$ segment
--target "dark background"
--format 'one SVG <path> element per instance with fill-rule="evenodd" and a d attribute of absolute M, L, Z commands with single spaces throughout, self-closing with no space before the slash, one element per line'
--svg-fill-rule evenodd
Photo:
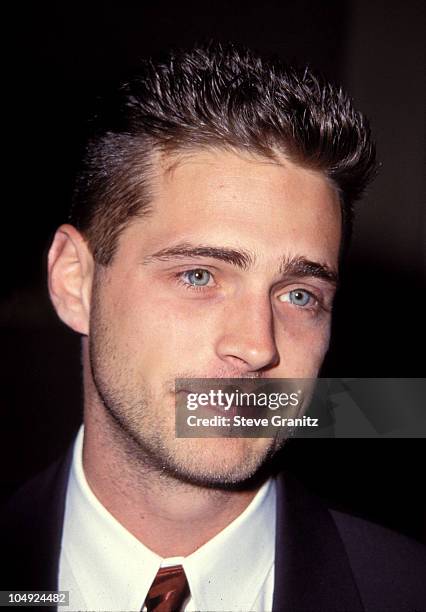
<path fill-rule="evenodd" d="M 137 58 L 209 38 L 242 43 L 302 63 L 309 62 L 348 89 L 358 105 L 370 118 L 383 168 L 365 200 L 359 204 L 353 246 L 337 304 L 332 346 L 324 367 L 324 375 L 340 377 L 424 377 L 424 345 L 423 341 L 425 245 L 424 182 L 425 91 L 424 84 L 424 1 L 363 1 L 241 1 L 157 2 L 107 3 L 44 2 L 17 6 L 7 28 L 12 35 L 8 50 L 10 76 L 3 76 L 3 89 L 8 108 L 2 118 L 3 150 L 9 163 L 4 176 L 2 215 L 2 272 L 0 318 L 1 355 L 1 465 L 2 497 L 62 452 L 81 419 L 79 338 L 57 320 L 50 307 L 45 286 L 45 253 L 55 227 L 66 219 L 72 177 L 87 109 L 93 95 L 137 65 Z M 337 505 L 426 541 L 424 469 L 425 441 L 420 439 L 383 440 L 311 440 L 291 441 L 282 460 L 314 489 Z"/>

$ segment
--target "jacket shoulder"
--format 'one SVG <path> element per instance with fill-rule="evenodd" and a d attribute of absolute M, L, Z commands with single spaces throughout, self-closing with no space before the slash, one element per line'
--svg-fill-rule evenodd
<path fill-rule="evenodd" d="M 15 589 L 20 590 L 55 590 L 57 569 L 62 533 L 62 529 L 69 470 L 72 454 L 71 450 L 66 456 L 58 460 L 41 473 L 24 485 L 5 502 L 0 510 L 0 529 L 2 541 L 2 552 L 7 561 L 1 580 L 3 590 Z"/>
<path fill-rule="evenodd" d="M 367 610 L 388 609 L 400 610 L 407 609 L 407 604 L 413 605 L 413 598 L 417 598 L 416 605 L 421 609 L 426 609 L 426 546 L 408 537 L 359 517 L 335 510 L 330 511 L 345 547 L 351 567 L 362 595 L 363 602 Z M 391 602 L 391 607 L 384 607 L 384 593 L 387 600 Z"/>

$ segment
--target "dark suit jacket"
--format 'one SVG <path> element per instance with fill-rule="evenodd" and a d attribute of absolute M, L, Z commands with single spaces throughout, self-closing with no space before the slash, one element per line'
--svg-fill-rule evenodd
<path fill-rule="evenodd" d="M 348 612 L 365 610 L 378 611 L 390 610 L 411 612 L 426 610 L 426 547 L 405 537 L 361 519 L 327 508 L 320 499 L 310 493 L 292 477 L 282 474 L 278 479 L 277 530 L 274 597 L 273 604 L 275 611 L 341 611 Z M 2 553 L 4 569 L 1 573 L 0 590 L 57 590 L 57 579 L 66 490 L 72 455 L 70 451 L 63 460 L 57 462 L 21 489 L 7 504 L 1 513 Z"/>

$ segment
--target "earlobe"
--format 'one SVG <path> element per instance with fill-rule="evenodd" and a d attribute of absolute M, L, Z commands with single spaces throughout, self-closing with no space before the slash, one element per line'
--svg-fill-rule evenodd
<path fill-rule="evenodd" d="M 48 277 L 50 298 L 58 315 L 63 322 L 77 332 L 85 335 L 89 334 L 90 306 L 91 291 L 94 266 L 92 257 L 86 241 L 78 230 L 72 226 L 67 224 L 59 227 L 55 234 L 48 256 Z"/>

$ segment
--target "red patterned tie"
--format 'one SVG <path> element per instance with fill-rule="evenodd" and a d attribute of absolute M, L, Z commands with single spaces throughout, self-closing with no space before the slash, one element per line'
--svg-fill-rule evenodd
<path fill-rule="evenodd" d="M 181 612 L 183 605 L 189 594 L 189 586 L 182 566 L 178 565 L 159 569 L 155 579 L 149 590 L 145 603 L 146 608 L 148 612 Z"/>

